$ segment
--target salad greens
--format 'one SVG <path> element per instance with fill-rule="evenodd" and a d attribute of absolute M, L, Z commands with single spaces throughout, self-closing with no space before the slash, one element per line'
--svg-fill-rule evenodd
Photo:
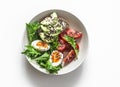
<path fill-rule="evenodd" d="M 74 38 L 67 35 L 64 36 L 64 37 L 67 42 L 72 46 L 75 51 L 76 55 L 77 55 L 79 51 L 76 47 L 76 42 Z"/>
<path fill-rule="evenodd" d="M 55 40 L 55 41 L 49 44 L 51 45 L 50 52 L 52 53 L 53 50 L 57 49 L 58 45 L 59 45 L 58 38 L 57 36 Z"/>
<path fill-rule="evenodd" d="M 45 68 L 51 73 L 58 73 L 56 72 L 62 68 L 62 66 L 61 65 L 57 66 L 52 66 L 50 62 L 51 61 L 47 61 Z"/>
<path fill-rule="evenodd" d="M 44 68 L 50 73 L 57 73 L 58 70 L 61 69 L 61 66 L 52 66 L 52 65 L 49 61 L 50 55 L 54 49 L 55 50 L 56 50 L 59 43 L 58 42 L 58 34 L 62 31 L 59 29 L 63 29 L 58 27 L 55 29 L 57 30 L 53 29 L 54 28 L 56 23 L 58 22 L 56 14 L 54 12 L 54 15 L 52 15 L 54 22 L 53 24 L 52 24 L 48 22 L 48 19 L 47 18 L 40 23 L 40 22 L 29 23 L 29 24 L 26 23 L 27 36 L 28 36 L 29 45 L 27 45 L 25 49 L 22 53 L 23 54 L 24 54 L 29 58 L 32 60 L 37 62 L 40 66 L 40 67 Z M 46 52 L 41 51 L 36 49 L 32 46 L 31 47 L 31 43 L 35 40 L 38 40 L 36 39 L 42 40 L 46 42 L 50 42 L 50 50 L 49 50 Z M 50 24 L 48 25 L 44 25 L 47 23 L 48 23 Z M 54 30 L 52 32 L 51 28 L 52 29 Z M 40 32 L 37 31 L 40 30 Z M 58 32 L 57 34 L 55 33 Z M 45 24 L 42 24 L 43 23 Z"/>
<path fill-rule="evenodd" d="M 41 52 L 33 48 L 32 46 L 28 45 L 27 44 L 25 51 L 21 53 L 24 54 L 27 56 L 29 56 L 27 57 L 32 59 L 30 60 L 33 60 L 37 62 L 41 67 L 46 69 L 49 73 L 58 73 L 56 72 L 62 68 L 63 67 L 59 66 L 52 66 L 52 65 L 49 61 L 50 56 L 51 52 L 50 50 L 47 52 Z M 56 46 L 55 46 L 51 49 L 54 50 L 56 49 Z M 53 44 L 55 44 L 54 42 Z"/>
<path fill-rule="evenodd" d="M 27 35 L 28 35 L 29 44 L 30 43 L 35 40 L 38 39 L 39 39 L 39 37 L 36 33 L 36 32 L 40 27 L 40 23 L 38 22 L 33 22 L 35 23 L 31 23 L 27 24 L 26 22 Z"/>
<path fill-rule="evenodd" d="M 34 59 L 35 60 L 40 62 L 45 61 L 47 61 L 49 59 L 50 55 L 50 53 L 49 55 L 46 51 L 44 54 Z"/>
<path fill-rule="evenodd" d="M 30 45 L 28 45 L 27 44 L 26 49 L 21 53 L 24 54 L 29 57 L 29 58 L 34 59 L 42 54 L 42 53 L 35 49 Z"/>

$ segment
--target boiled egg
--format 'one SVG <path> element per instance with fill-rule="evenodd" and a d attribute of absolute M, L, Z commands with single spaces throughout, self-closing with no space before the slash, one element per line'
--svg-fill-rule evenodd
<path fill-rule="evenodd" d="M 56 50 L 55 51 L 54 50 L 50 56 L 49 62 L 50 61 L 52 65 L 53 66 L 57 66 L 61 64 L 63 59 L 63 54 L 60 52 Z"/>
<path fill-rule="evenodd" d="M 42 51 L 46 51 L 50 49 L 50 45 L 45 42 L 44 42 L 40 40 L 36 40 L 32 42 L 31 45 L 32 46 L 36 49 Z"/>

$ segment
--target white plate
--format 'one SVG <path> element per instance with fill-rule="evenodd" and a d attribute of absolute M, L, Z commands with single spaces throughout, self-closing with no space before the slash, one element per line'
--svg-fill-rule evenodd
<path fill-rule="evenodd" d="M 60 75 L 68 73 L 74 70 L 80 66 L 84 60 L 87 54 L 88 46 L 88 36 L 85 28 L 81 21 L 76 17 L 72 14 L 68 12 L 61 10 L 48 10 L 46 11 L 45 11 L 39 14 L 33 18 L 30 22 L 30 23 L 41 20 L 42 19 L 50 14 L 54 11 L 57 12 L 58 16 L 59 16 L 66 19 L 68 21 L 70 28 L 74 29 L 83 33 L 83 35 L 79 45 L 80 45 L 80 51 L 78 55 L 78 59 L 74 61 L 71 62 L 71 63 L 64 67 L 60 70 L 57 72 L 59 73 L 54 75 Z M 45 69 L 41 68 L 40 67 L 38 64 L 33 61 L 30 60 L 30 59 L 26 57 L 29 62 L 33 67 L 42 72 L 46 74 L 49 74 Z M 24 41 L 24 45 L 28 43 L 27 34 L 25 33 Z"/>

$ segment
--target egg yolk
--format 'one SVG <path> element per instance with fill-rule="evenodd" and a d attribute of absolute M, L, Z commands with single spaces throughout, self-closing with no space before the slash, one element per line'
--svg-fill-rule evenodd
<path fill-rule="evenodd" d="M 38 42 L 36 45 L 40 47 L 48 48 L 47 47 L 49 46 L 44 42 Z"/>
<path fill-rule="evenodd" d="M 60 60 L 60 56 L 59 52 L 53 52 L 52 55 L 52 62 L 58 62 Z"/>

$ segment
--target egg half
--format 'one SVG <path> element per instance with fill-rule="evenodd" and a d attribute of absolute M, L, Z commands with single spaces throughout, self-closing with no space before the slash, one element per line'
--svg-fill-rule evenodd
<path fill-rule="evenodd" d="M 57 66 L 61 64 L 63 59 L 63 54 L 60 52 L 56 50 L 55 51 L 54 50 L 50 56 L 49 62 L 50 61 L 52 65 L 53 66 Z"/>
<path fill-rule="evenodd" d="M 36 40 L 32 42 L 31 45 L 32 46 L 36 49 L 42 51 L 46 51 L 50 49 L 50 45 L 45 42 L 44 42 L 40 40 Z"/>

